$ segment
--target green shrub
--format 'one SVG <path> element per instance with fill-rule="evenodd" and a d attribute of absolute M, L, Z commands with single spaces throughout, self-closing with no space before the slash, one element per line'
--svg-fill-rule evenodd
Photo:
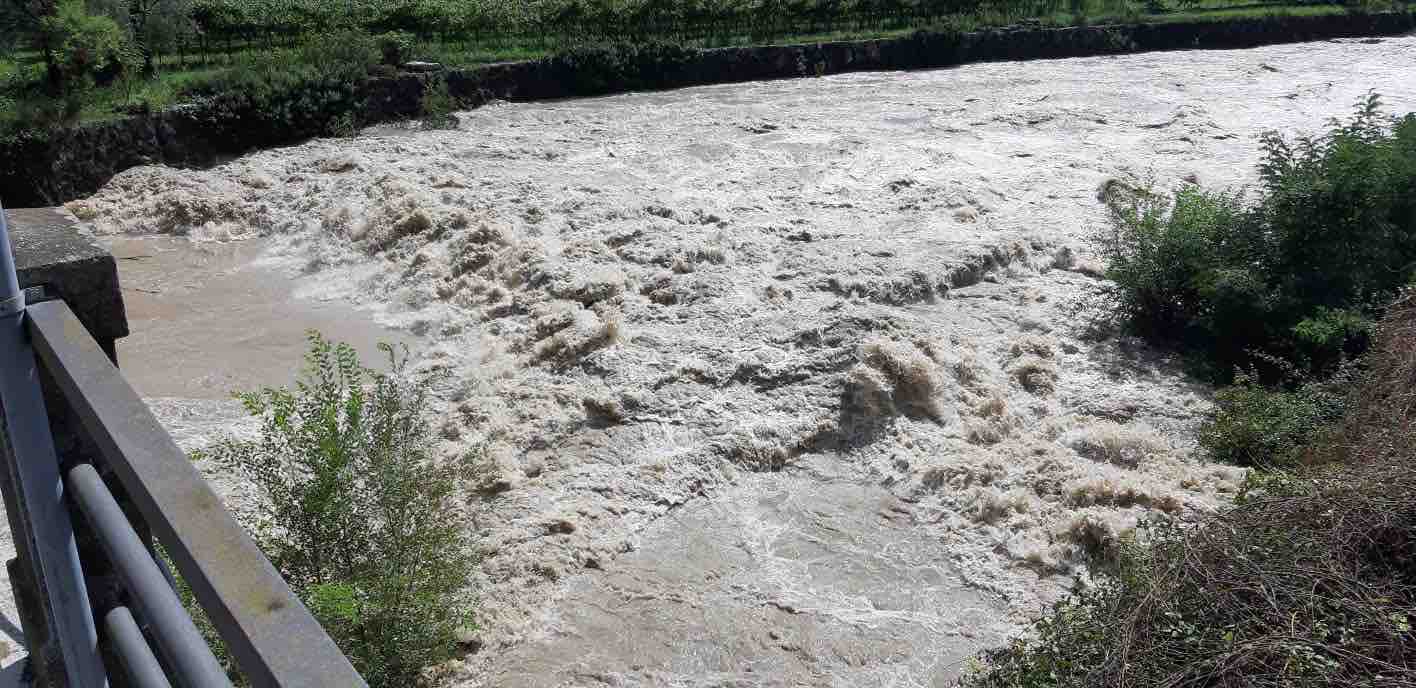
<path fill-rule="evenodd" d="M 663 88 L 674 85 L 684 69 L 694 61 L 696 51 L 674 44 L 649 41 L 644 43 L 621 43 L 579 46 L 562 52 L 542 62 L 553 78 L 565 84 L 577 95 L 593 95 L 622 90 L 638 90 Z"/>
<path fill-rule="evenodd" d="M 1127 32 L 1123 30 L 1113 27 L 1107 27 L 1103 32 L 1103 45 L 1105 49 L 1114 52 L 1128 52 L 1136 49 L 1136 45 Z"/>
<path fill-rule="evenodd" d="M 259 439 L 224 442 L 210 455 L 250 482 L 258 502 L 248 527 L 266 554 L 372 686 L 411 686 L 421 669 L 452 656 L 457 647 L 457 631 L 470 625 L 469 579 L 475 562 L 455 495 L 473 457 L 448 462 L 433 456 L 427 410 L 427 384 L 408 381 L 404 359 L 385 346 L 393 370 L 385 375 L 363 367 L 351 346 L 333 345 L 312 332 L 305 376 L 294 389 L 267 389 L 240 397 L 248 410 L 262 421 Z"/>
<path fill-rule="evenodd" d="M 53 78 L 58 80 L 53 85 L 63 92 L 82 91 L 92 86 L 95 78 L 106 84 L 131 67 L 136 57 L 128 43 L 125 32 L 109 17 L 89 14 L 82 0 L 64 0 L 57 5 L 54 13 L 41 19 L 40 29 L 50 65 Z"/>
<path fill-rule="evenodd" d="M 57 96 L 52 96 L 42 93 L 31 94 L 16 102 L 14 112 L 14 127 L 19 130 L 31 129 L 36 130 L 50 129 L 73 123 L 78 119 L 86 102 L 85 93 L 71 90 Z"/>
<path fill-rule="evenodd" d="M 1265 197 L 1260 209 L 1267 238 L 1266 269 L 1274 285 L 1305 314 L 1313 312 L 1309 305 L 1337 309 L 1365 306 L 1375 298 L 1388 299 L 1411 280 L 1416 264 L 1416 158 L 1416 114 L 1394 121 L 1380 113 L 1379 100 L 1374 94 L 1359 105 L 1356 115 L 1346 123 L 1334 121 L 1325 137 L 1302 137 L 1291 143 L 1272 133 L 1264 138 L 1265 159 L 1260 167 Z"/>
<path fill-rule="evenodd" d="M 1369 343 L 1374 324 L 1363 309 L 1351 308 L 1335 309 L 1319 306 L 1310 317 L 1305 318 L 1292 328 L 1291 332 L 1297 352 L 1308 360 L 1318 362 L 1321 367 L 1346 357 L 1356 356 L 1365 351 Z"/>
<path fill-rule="evenodd" d="M 330 121 L 326 131 L 326 135 L 333 138 L 353 138 L 357 136 L 359 132 L 359 123 L 353 112 L 338 116 Z"/>
<path fill-rule="evenodd" d="M 14 111 L 19 98 L 23 97 L 27 85 L 22 81 L 20 67 L 17 63 L 6 60 L 0 60 L 0 137 L 14 126 Z"/>
<path fill-rule="evenodd" d="M 294 48 L 263 51 L 247 55 L 230 69 L 201 82 L 190 86 L 189 94 L 209 96 L 240 90 L 274 90 L 316 82 L 355 82 L 363 79 L 380 57 L 374 38 L 361 31 L 341 29 L 325 34 L 307 34 Z"/>
<path fill-rule="evenodd" d="M 1256 365 L 1267 382 L 1279 372 L 1253 356 L 1256 352 L 1319 374 L 1366 349 L 1372 322 L 1398 289 L 1416 277 L 1416 167 L 1416 115 L 1394 120 L 1381 114 L 1376 95 L 1364 99 L 1352 120 L 1334 121 L 1326 134 L 1290 141 L 1272 132 L 1264 137 L 1260 192 L 1252 204 L 1233 193 L 1215 193 L 1188 186 L 1168 198 L 1147 190 L 1111 195 L 1112 225 L 1100 242 L 1121 314 L 1137 331 L 1158 340 L 1178 343 L 1205 359 L 1217 379 L 1227 379 L 1234 368 Z"/>
<path fill-rule="evenodd" d="M 358 87 L 377 58 L 377 50 L 369 36 L 352 32 L 338 32 L 328 37 L 309 36 L 297 49 L 272 51 L 247 59 L 228 71 L 189 86 L 184 95 L 198 99 L 199 105 L 187 113 L 206 134 L 233 152 L 282 143 L 301 136 L 320 136 L 339 131 L 343 125 L 355 122 L 363 106 Z"/>
<path fill-rule="evenodd" d="M 1100 238 L 1107 265 L 1107 277 L 1117 284 L 1121 313 L 1144 334 L 1161 337 L 1179 332 L 1198 338 L 1204 325 L 1200 320 L 1212 295 L 1243 289 L 1243 274 L 1216 275 L 1216 268 L 1228 267 L 1226 252 L 1232 245 L 1224 240 L 1247 218 L 1238 195 L 1208 192 L 1190 185 L 1175 193 L 1173 200 L 1147 191 L 1126 190 L 1120 199 L 1112 201 L 1113 220 L 1108 233 Z"/>
<path fill-rule="evenodd" d="M 329 133 L 361 107 L 356 84 L 341 79 L 329 79 L 295 70 L 284 75 L 248 73 L 224 77 L 217 85 L 202 88 L 217 91 L 187 113 L 210 138 L 233 152 L 282 143 L 301 136 L 317 136 Z"/>
<path fill-rule="evenodd" d="M 375 39 L 382 56 L 383 64 L 397 66 L 407 62 L 411 57 L 415 41 L 413 34 L 405 31 L 390 31 L 377 35 Z"/>
<path fill-rule="evenodd" d="M 458 122 L 453 113 L 460 107 L 460 103 L 450 92 L 446 79 L 440 76 L 435 76 L 429 78 L 424 84 L 424 90 L 420 100 L 420 108 L 424 124 L 430 128 L 447 129 L 456 128 Z"/>
<path fill-rule="evenodd" d="M 43 81 L 44 65 L 27 65 L 12 63 L 0 63 L 0 139 L 11 140 L 22 131 L 46 131 L 72 122 L 77 119 L 88 100 L 92 89 L 86 88 L 72 88 L 57 94 L 44 87 Z"/>
<path fill-rule="evenodd" d="M 1241 375 L 1234 384 L 1216 394 L 1215 409 L 1199 432 L 1199 444 L 1213 460 L 1235 465 L 1268 467 L 1290 467 L 1314 460 L 1311 450 L 1343 415 L 1347 392 L 1340 381 L 1309 382 L 1291 390 L 1266 388 L 1247 376 Z"/>
<path fill-rule="evenodd" d="M 354 82 L 365 77 L 370 66 L 378 63 L 381 55 L 378 43 L 366 32 L 356 29 L 346 29 L 330 33 L 306 36 L 296 51 L 295 58 L 321 78 L 332 80 L 340 79 Z"/>

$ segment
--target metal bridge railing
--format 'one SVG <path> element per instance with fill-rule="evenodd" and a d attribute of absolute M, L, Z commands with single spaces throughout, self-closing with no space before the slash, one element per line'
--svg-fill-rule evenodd
<path fill-rule="evenodd" d="M 159 541 L 217 630 L 241 672 L 254 686 L 356 688 L 366 684 L 208 485 L 63 300 L 29 303 L 18 285 L 4 214 L 0 209 L 0 465 L 0 479 L 18 555 L 12 582 L 31 601 L 22 621 L 39 681 L 48 686 L 227 687 L 230 681 L 180 601 L 147 533 Z M 94 461 L 60 466 L 40 381 L 79 422 L 84 441 L 98 450 Z M 82 554 L 86 541 L 96 541 L 101 554 Z M 103 591 L 115 579 L 119 590 Z"/>

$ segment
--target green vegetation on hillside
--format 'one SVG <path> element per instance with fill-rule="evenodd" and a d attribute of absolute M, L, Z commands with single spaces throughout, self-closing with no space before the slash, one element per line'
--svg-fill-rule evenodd
<path fill-rule="evenodd" d="M 311 0 L 0 0 L 0 48 L 9 45 L 0 61 L 0 139 L 24 130 L 100 120 L 163 108 L 255 80 L 297 92 L 272 95 L 273 107 L 324 88 L 309 85 L 301 59 L 306 44 L 327 42 L 331 35 L 358 36 L 360 45 L 374 44 L 378 60 L 391 65 L 416 58 L 458 66 L 564 55 L 593 45 L 667 45 L 690 48 L 895 37 L 921 30 L 959 31 L 1029 22 L 1046 26 L 1133 21 L 1161 22 L 1213 18 L 1323 14 L 1404 8 L 1407 0 L 1349 0 L 1344 3 L 1309 3 L 1297 0 L 1251 3 L 1226 0 L 680 0 L 419 0 L 330 2 Z M 273 75 L 270 65 L 287 65 L 292 75 Z"/>
<path fill-rule="evenodd" d="M 1228 0 L 538 0 L 530 2 L 516 0 L 200 0 L 90 0 L 89 8 L 131 27 L 134 38 L 147 56 L 202 56 L 289 45 L 305 34 L 335 26 L 355 26 L 369 33 L 404 32 L 422 41 L 449 44 L 515 43 L 549 49 L 582 42 L 658 40 L 696 45 L 758 43 L 800 36 L 922 28 L 962 18 L 981 25 L 1000 25 L 1027 18 L 1057 24 L 1214 10 L 1261 9 L 1266 5 L 1299 7 L 1329 4 L 1383 8 L 1393 5 L 1387 1 L 1338 3 L 1282 2 L 1241 3 Z M 43 1 L 6 0 L 0 5 L 16 16 L 42 14 Z M 14 28 L 23 29 L 27 22 L 17 21 Z"/>
<path fill-rule="evenodd" d="M 1215 410 L 1200 434 L 1200 445 L 1211 459 L 1255 467 L 1234 507 L 1197 523 L 1152 522 L 1107 547 L 1093 564 L 1093 582 L 1054 608 L 1024 637 L 984 655 L 984 666 L 961 682 L 970 688 L 1051 688 L 1133 686 L 1416 686 L 1416 391 L 1416 294 L 1409 290 L 1416 272 L 1416 116 L 1395 119 L 1382 115 L 1374 95 L 1347 121 L 1333 122 L 1325 135 L 1290 140 L 1267 135 L 1258 198 L 1186 188 L 1169 198 L 1143 189 L 1112 195 L 1115 226 L 1101 238 L 1121 315 L 1135 330 L 1165 344 L 1178 343 L 1205 364 L 1209 375 L 1234 382 L 1217 395 Z"/>

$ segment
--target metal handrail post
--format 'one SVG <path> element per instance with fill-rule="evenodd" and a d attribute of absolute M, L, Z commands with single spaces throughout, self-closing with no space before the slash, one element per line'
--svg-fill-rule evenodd
<path fill-rule="evenodd" d="M 4 210 L 3 205 L 0 205 L 0 316 L 6 316 L 17 315 L 23 311 L 25 305 L 23 292 L 19 288 L 18 277 L 9 236 L 8 224 Z"/>
<path fill-rule="evenodd" d="M 28 582 L 34 586 L 35 598 L 48 637 L 30 639 L 32 649 L 52 645 L 45 656 L 34 656 L 31 662 L 60 660 L 68 686 L 101 687 L 108 685 L 97 645 L 97 633 L 79 557 L 74 531 L 64 499 L 64 487 L 39 378 L 39 370 L 25 324 L 25 297 L 19 286 L 4 209 L 0 206 L 0 451 L 6 484 L 6 508 Z"/>

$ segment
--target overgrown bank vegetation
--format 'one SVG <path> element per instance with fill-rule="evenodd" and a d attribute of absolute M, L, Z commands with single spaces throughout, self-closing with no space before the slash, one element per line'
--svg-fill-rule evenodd
<path fill-rule="evenodd" d="M 1234 507 L 1197 525 L 1157 524 L 1135 538 L 1116 543 L 1107 561 L 1098 562 L 1095 582 L 1051 611 L 1026 638 L 986 655 L 987 668 L 963 682 L 972 688 L 1111 687 L 1120 686 L 1385 687 L 1416 686 L 1416 499 L 1416 344 L 1416 302 L 1408 297 L 1392 307 L 1378 332 L 1360 385 L 1351 392 L 1349 414 L 1329 428 L 1330 434 L 1305 448 L 1311 463 L 1300 470 L 1255 472 Z"/>
<path fill-rule="evenodd" d="M 1416 263 L 1416 116 L 1393 121 L 1381 112 L 1377 96 L 1372 95 L 1347 122 L 1335 122 L 1324 135 L 1288 141 L 1274 132 L 1264 136 L 1258 196 L 1249 203 L 1241 193 L 1185 188 L 1170 197 L 1147 191 L 1113 194 L 1111 205 L 1119 219 L 1102 242 L 1118 302 L 1131 325 L 1152 338 L 1177 342 L 1203 357 L 1213 377 L 1225 378 L 1237 367 L 1257 366 L 1266 380 L 1288 368 L 1319 375 L 1366 348 L 1376 315 L 1412 277 Z"/>
<path fill-rule="evenodd" d="M 1254 196 L 1186 187 L 1169 197 L 1150 190 L 1117 190 L 1108 199 L 1116 220 L 1100 242 L 1114 286 L 1112 299 L 1129 327 L 1159 342 L 1184 348 L 1200 374 L 1219 383 L 1236 383 L 1219 395 L 1219 413 L 1200 438 L 1214 459 L 1243 465 L 1292 466 L 1300 449 L 1317 438 L 1319 429 L 1342 414 L 1345 379 L 1354 361 L 1370 346 L 1374 329 L 1385 309 L 1416 275 L 1416 114 L 1396 119 L 1382 113 L 1378 96 L 1370 95 L 1348 121 L 1334 122 L 1323 135 L 1288 140 L 1273 132 L 1264 137 L 1259 186 Z"/>
<path fill-rule="evenodd" d="M 1048 614 L 1029 635 L 987 655 L 985 667 L 962 681 L 972 688 L 1167 686 L 1416 686 L 1416 354 L 1416 204 L 1416 116 L 1384 117 L 1375 95 L 1321 136 L 1288 140 L 1273 134 L 1265 139 L 1260 188 L 1254 198 L 1187 188 L 1169 197 L 1145 190 L 1122 191 L 1111 199 L 1116 224 L 1101 240 L 1125 323 L 1151 338 L 1187 349 L 1208 377 L 1234 383 L 1218 395 L 1214 416 L 1202 431 L 1201 444 L 1211 458 L 1255 467 L 1234 508 L 1196 524 L 1153 522 L 1108 547 L 1094 563 L 1094 581 Z"/>

